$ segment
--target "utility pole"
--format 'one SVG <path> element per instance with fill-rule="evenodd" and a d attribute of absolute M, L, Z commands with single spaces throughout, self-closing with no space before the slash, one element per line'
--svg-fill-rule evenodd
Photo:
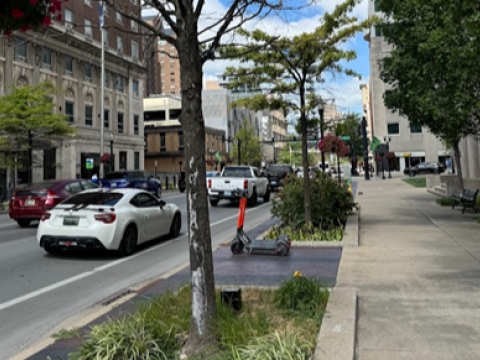
<path fill-rule="evenodd" d="M 365 173 L 365 180 L 370 180 L 370 173 L 368 157 L 368 141 L 366 128 L 367 126 L 367 122 L 365 117 L 362 117 L 362 121 L 361 125 L 362 125 L 363 146 L 364 150 L 363 154 Z"/>
<path fill-rule="evenodd" d="M 100 97 L 100 145 L 99 160 L 103 154 L 104 148 L 104 99 L 105 93 L 104 89 L 105 77 L 105 49 L 104 18 L 104 14 L 105 8 L 104 1 L 102 0 L 99 4 L 100 27 L 101 33 L 101 74 Z M 100 161 L 99 168 L 99 178 L 102 179 L 105 177 L 104 164 Z"/>
<path fill-rule="evenodd" d="M 238 155 L 238 164 L 240 167 L 241 163 L 241 140 L 239 139 L 237 139 Z"/>

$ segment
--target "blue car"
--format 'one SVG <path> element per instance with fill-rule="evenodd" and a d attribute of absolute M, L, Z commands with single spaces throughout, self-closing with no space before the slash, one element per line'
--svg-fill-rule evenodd
<path fill-rule="evenodd" d="M 103 179 L 101 179 L 101 183 L 104 188 L 136 188 L 143 189 L 152 193 L 159 198 L 161 197 L 161 185 L 159 180 L 152 177 L 145 171 L 133 170 L 135 171 L 120 171 L 107 173 Z"/>

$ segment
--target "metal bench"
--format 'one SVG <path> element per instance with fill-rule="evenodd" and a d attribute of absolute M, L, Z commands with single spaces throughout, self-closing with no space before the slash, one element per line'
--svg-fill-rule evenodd
<path fill-rule="evenodd" d="M 477 199 L 479 191 L 478 189 L 464 189 L 461 193 L 457 192 L 452 194 L 451 198 L 454 202 L 452 205 L 452 209 L 455 209 L 455 206 L 459 205 L 463 205 L 462 211 L 463 215 L 467 207 L 469 208 L 473 208 L 476 214 L 478 211 L 476 204 Z"/>

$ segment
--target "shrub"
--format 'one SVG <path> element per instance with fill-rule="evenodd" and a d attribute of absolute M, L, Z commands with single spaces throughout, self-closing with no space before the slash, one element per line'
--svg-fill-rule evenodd
<path fill-rule="evenodd" d="M 297 228 L 294 228 L 290 226 L 284 226 L 277 228 L 273 228 L 268 231 L 265 235 L 265 239 L 274 239 L 278 238 L 282 234 L 289 236 L 292 241 L 341 241 L 343 238 L 343 228 L 339 227 L 334 229 L 327 230 L 323 230 L 314 226 L 313 224 L 305 224 Z"/>
<path fill-rule="evenodd" d="M 323 316 L 323 310 L 325 307 L 328 300 L 329 293 L 327 289 L 321 286 L 318 280 L 302 276 L 297 270 L 292 278 L 282 283 L 282 284 L 276 291 L 274 297 L 276 305 L 283 309 L 299 313 L 305 317 L 321 319 Z"/>
<path fill-rule="evenodd" d="M 455 201 L 453 199 L 449 198 L 437 198 L 436 201 L 436 203 L 442 206 L 451 206 L 455 204 Z"/>
<path fill-rule="evenodd" d="M 279 360 L 307 360 L 311 358 L 314 346 L 313 344 L 301 336 L 284 334 L 282 337 L 277 331 L 276 333 L 261 337 L 255 338 L 251 343 L 246 346 L 241 346 L 233 350 L 234 360 L 268 360 L 272 359 Z"/>
<path fill-rule="evenodd" d="M 352 194 L 333 180 L 322 173 L 317 173 L 317 176 L 311 180 L 311 184 L 312 222 L 313 226 L 327 230 L 345 225 L 348 214 L 355 206 Z M 279 196 L 272 200 L 273 205 L 271 211 L 273 215 L 279 217 L 284 225 L 298 228 L 305 223 L 304 210 L 304 196 L 303 179 L 299 178 L 292 178 L 286 181 L 284 187 Z"/>

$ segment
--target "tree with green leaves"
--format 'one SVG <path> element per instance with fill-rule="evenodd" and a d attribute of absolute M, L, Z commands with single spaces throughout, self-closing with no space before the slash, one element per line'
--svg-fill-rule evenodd
<path fill-rule="evenodd" d="M 347 62 L 356 58 L 356 52 L 352 50 L 346 50 L 342 46 L 344 42 L 353 37 L 359 32 L 371 25 L 372 20 L 359 21 L 349 15 L 354 6 L 358 4 L 359 0 L 347 0 L 335 8 L 332 13 L 325 13 L 322 17 L 319 25 L 313 32 L 291 37 L 278 37 L 257 29 L 251 32 L 243 30 L 237 32 L 249 40 L 249 44 L 244 46 L 232 45 L 224 50 L 226 55 L 241 59 L 242 65 L 236 68 L 227 68 L 227 74 L 233 77 L 230 87 L 243 87 L 254 88 L 264 85 L 268 93 L 238 100 L 235 104 L 255 110 L 279 108 L 287 109 L 291 111 L 300 111 L 300 130 L 303 168 L 307 169 L 309 164 L 307 146 L 307 130 L 312 126 L 307 115 L 312 110 L 317 108 L 322 101 L 313 91 L 313 87 L 316 82 L 323 82 L 327 72 L 352 76 L 360 76 L 353 71 L 342 66 L 341 62 Z M 304 179 L 305 199 L 305 223 L 311 223 L 311 207 L 310 180 L 307 175 Z M 283 95 L 295 95 L 299 102 L 289 101 Z M 262 51 L 247 51 L 260 44 L 262 45 Z"/>
<path fill-rule="evenodd" d="M 255 134 L 253 126 L 246 120 L 245 120 L 242 127 L 236 135 L 231 156 L 233 160 L 238 159 L 238 151 L 240 145 L 240 159 L 242 164 L 245 164 L 258 167 L 260 166 L 262 159 L 262 152 L 261 145 L 259 139 Z"/>
<path fill-rule="evenodd" d="M 352 168 L 352 176 L 354 171 L 356 171 L 358 160 L 357 161 L 358 156 L 362 157 L 363 151 L 363 139 L 359 128 L 361 125 L 361 118 L 359 114 L 353 113 L 348 113 L 343 117 L 342 121 L 336 124 L 333 129 L 335 134 L 340 137 L 347 137 L 350 139 L 344 141 L 351 151 L 350 152 Z"/>
<path fill-rule="evenodd" d="M 416 0 L 395 1 L 391 0 L 378 0 L 379 9 L 385 13 L 386 19 L 382 27 L 385 40 L 392 45 L 392 52 L 380 62 L 381 79 L 390 86 L 384 95 L 384 103 L 390 110 L 398 112 L 409 119 L 410 123 L 426 126 L 432 133 L 452 146 L 456 160 L 458 180 L 463 190 L 463 178 L 460 159 L 459 141 L 466 136 L 480 134 L 480 119 L 479 115 L 480 101 L 480 75 L 477 70 L 480 53 L 480 45 L 475 26 L 470 26 L 478 13 L 478 2 L 466 0 L 434 0 L 420 2 Z"/>
<path fill-rule="evenodd" d="M 291 141 L 285 143 L 285 144 L 281 149 L 279 153 L 279 162 L 283 164 L 288 164 L 297 167 L 302 166 L 303 160 L 301 146 L 301 140 L 293 141 L 293 137 L 290 137 L 287 139 Z M 315 156 L 312 152 L 308 152 L 308 162 L 309 166 L 315 166 Z"/>
<path fill-rule="evenodd" d="M 14 87 L 12 92 L 0 98 L 0 147 L 5 154 L 3 158 L 3 167 L 24 166 L 29 168 L 29 182 L 32 181 L 33 154 L 34 149 L 42 149 L 50 146 L 52 140 L 57 140 L 62 137 L 74 134 L 76 130 L 68 124 L 66 115 L 53 113 L 54 105 L 51 99 L 55 94 L 55 86 L 49 82 L 44 82 L 37 85 Z M 23 159 L 20 155 L 24 151 L 28 152 L 27 163 L 23 163 Z"/>
<path fill-rule="evenodd" d="M 203 68 L 206 62 L 223 57 L 220 48 L 232 42 L 231 35 L 247 22 L 281 14 L 286 11 L 306 8 L 317 0 L 230 0 L 223 2 L 221 7 L 213 13 L 204 11 L 206 0 L 146 0 L 142 4 L 160 16 L 151 24 L 142 19 L 141 13 L 132 13 L 129 1 L 103 0 L 113 12 L 117 12 L 125 19 L 137 22 L 141 29 L 136 35 L 156 40 L 160 39 L 170 44 L 176 49 L 178 56 L 169 51 L 162 52 L 167 56 L 178 58 L 180 63 L 181 109 L 180 122 L 183 130 L 185 145 L 185 165 L 187 188 L 187 224 L 189 244 L 192 296 L 192 319 L 188 341 L 184 349 L 187 354 L 201 353 L 213 344 L 215 337 L 216 301 L 211 238 L 206 181 L 205 147 L 205 125 L 202 109 Z"/>

